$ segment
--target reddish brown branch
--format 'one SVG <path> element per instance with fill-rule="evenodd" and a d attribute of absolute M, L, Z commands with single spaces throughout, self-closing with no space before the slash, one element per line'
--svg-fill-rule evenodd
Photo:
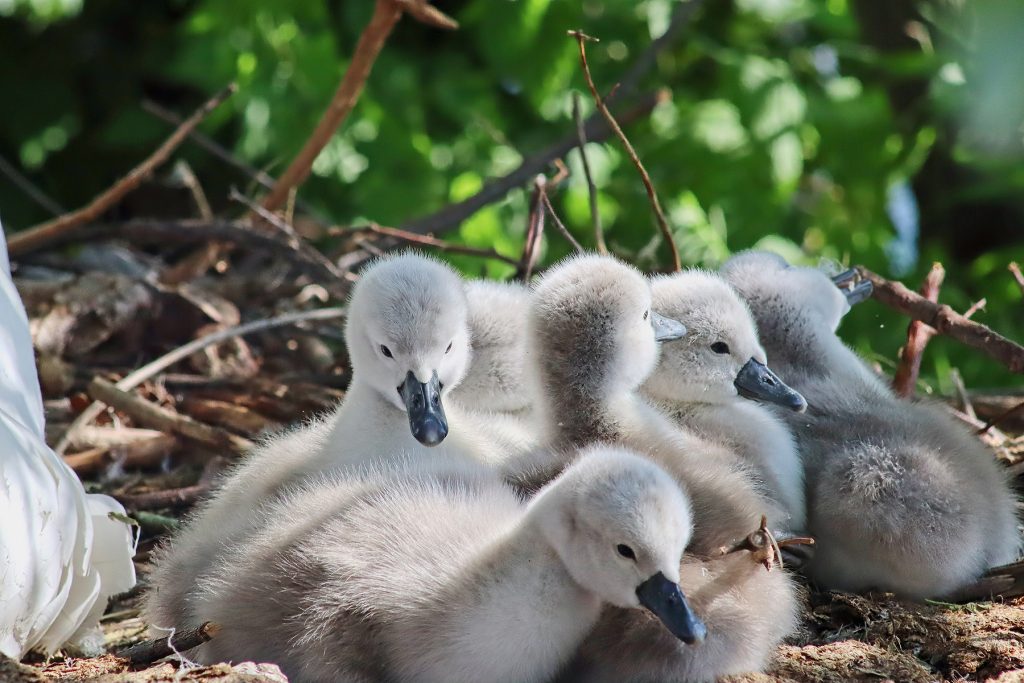
<path fill-rule="evenodd" d="M 906 343 L 900 352 L 899 363 L 893 381 L 893 387 L 896 394 L 904 398 L 910 398 L 914 396 L 924 351 L 935 330 L 918 320 L 911 320 L 908 326 Z M 934 263 L 921 288 L 921 293 L 928 302 L 937 302 L 941 285 L 946 275 L 941 263 Z"/>
<path fill-rule="evenodd" d="M 11 256 L 19 256 L 39 249 L 84 224 L 95 220 L 141 184 L 158 167 L 167 161 L 172 153 L 200 123 L 204 118 L 237 90 L 236 84 L 231 84 L 204 104 L 178 127 L 165 142 L 146 159 L 85 207 L 12 235 L 8 238 L 8 249 Z"/>
<path fill-rule="evenodd" d="M 573 246 L 577 253 L 581 253 L 585 251 L 584 247 L 577 241 L 557 215 L 551 203 L 546 191 L 541 191 L 541 197 L 544 205 L 548 213 L 551 217 L 562 236 Z"/>
<path fill-rule="evenodd" d="M 336 236 L 362 232 L 369 232 L 394 238 L 409 243 L 432 248 L 451 253 L 456 253 L 500 261 L 517 267 L 519 262 L 512 258 L 499 253 L 492 249 L 484 249 L 449 242 L 427 235 L 422 235 L 397 228 L 382 226 L 374 223 L 368 225 L 345 229 L 341 228 L 333 228 L 328 231 L 328 235 Z"/>
<path fill-rule="evenodd" d="M 569 31 L 569 35 L 575 37 L 578 43 L 581 63 L 587 85 L 598 109 L 622 144 L 632 162 L 639 172 L 653 210 L 659 228 L 671 253 L 673 265 L 673 270 L 677 272 L 681 270 L 681 260 L 673 238 L 672 232 L 648 173 L 628 139 L 602 99 L 592 78 L 586 56 L 585 43 L 595 39 L 579 31 Z"/>
<path fill-rule="evenodd" d="M 371 20 L 361 34 L 351 61 L 332 99 L 317 125 L 302 148 L 262 202 L 264 210 L 274 211 L 286 201 L 291 191 L 305 181 L 315 160 L 356 104 L 374 64 L 388 37 L 404 12 L 408 12 L 421 21 L 445 28 L 454 28 L 458 25 L 422 0 L 377 0 Z"/>
<path fill-rule="evenodd" d="M 1024 374 L 1024 347 L 1001 335 L 986 326 L 968 319 L 947 305 L 930 302 L 924 297 L 911 291 L 901 283 L 888 280 L 862 267 L 858 267 L 861 276 L 870 280 L 874 288 L 873 297 L 884 305 L 930 326 L 938 332 L 979 350 L 1006 366 L 1011 372 Z"/>
<path fill-rule="evenodd" d="M 540 254 L 540 247 L 544 231 L 546 210 L 543 205 L 544 188 L 547 183 L 547 177 L 539 173 L 534 180 L 529 207 L 527 230 L 517 276 L 528 283 Z"/>

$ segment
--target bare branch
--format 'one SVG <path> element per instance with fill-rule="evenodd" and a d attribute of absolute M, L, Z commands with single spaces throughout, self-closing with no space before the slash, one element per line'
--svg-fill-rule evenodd
<path fill-rule="evenodd" d="M 1008 267 L 1019 287 L 1023 295 L 1024 293 L 1024 274 L 1021 270 L 1019 265 L 1015 262 L 1011 262 Z"/>
<path fill-rule="evenodd" d="M 211 487 L 207 484 L 198 484 L 186 487 L 153 491 L 136 494 L 124 494 L 116 495 L 117 500 L 122 503 L 129 512 L 167 508 L 183 507 L 193 504 L 209 491 Z"/>
<path fill-rule="evenodd" d="M 184 141 L 190 131 L 194 130 L 204 118 L 237 90 L 237 85 L 231 84 L 204 104 L 178 127 L 165 142 L 146 159 L 85 207 L 12 235 L 8 238 L 8 248 L 11 256 L 19 256 L 39 249 L 84 224 L 95 220 L 129 193 L 134 190 L 161 165 L 166 162 L 175 149 Z"/>
<path fill-rule="evenodd" d="M 914 395 L 924 350 L 935 330 L 917 320 L 911 320 L 908 326 L 907 341 L 900 353 L 899 363 L 893 379 L 893 388 L 896 394 L 904 398 L 910 398 Z M 946 273 L 941 263 L 934 263 L 921 288 L 921 294 L 930 302 L 937 302 L 940 288 Z"/>
<path fill-rule="evenodd" d="M 558 217 L 551 203 L 546 191 L 541 190 L 541 198 L 549 214 L 555 223 L 559 231 L 562 235 L 574 248 L 579 253 L 585 252 L 584 247 L 577 241 Z"/>
<path fill-rule="evenodd" d="M 65 213 L 65 209 L 37 186 L 4 157 L 0 154 L 0 172 L 4 175 L 27 196 L 40 206 L 53 215 L 58 215 Z"/>
<path fill-rule="evenodd" d="M 585 130 L 582 118 L 579 93 L 574 91 L 572 101 L 572 111 L 578 139 L 578 147 L 581 161 L 588 189 L 588 194 L 592 225 L 594 231 L 596 250 L 603 255 L 608 253 L 604 238 L 598 203 L 598 193 L 594 183 L 585 149 L 587 143 Z"/>
<path fill-rule="evenodd" d="M 510 190 L 532 182 L 532 178 L 545 171 L 553 160 L 564 156 L 579 144 L 575 133 L 571 133 L 549 147 L 525 159 L 518 168 L 506 175 L 489 181 L 475 194 L 460 202 L 448 205 L 430 215 L 407 222 L 402 226 L 405 230 L 422 234 L 430 233 L 439 234 L 456 228 L 466 219 L 484 207 L 505 197 Z M 620 116 L 621 125 L 626 125 L 650 113 L 653 108 L 669 96 L 667 89 L 644 95 L 638 103 Z M 607 138 L 612 133 L 598 114 L 586 120 L 585 129 L 588 141 L 598 142 Z"/>
<path fill-rule="evenodd" d="M 492 249 L 485 249 L 452 243 L 427 235 L 421 235 L 401 229 L 372 224 L 345 229 L 335 228 L 328 230 L 328 234 L 333 236 L 363 232 L 369 232 L 394 238 L 409 243 L 437 249 L 445 252 L 456 253 L 500 261 L 517 267 L 519 262 Z"/>
<path fill-rule="evenodd" d="M 543 205 L 544 187 L 548 181 L 544 174 L 538 174 L 534 179 L 530 202 L 527 230 L 517 276 L 525 282 L 529 281 L 539 256 L 544 229 L 546 212 Z"/>
<path fill-rule="evenodd" d="M 1015 373 L 1024 374 L 1024 347 L 1001 335 L 986 326 L 970 320 L 959 314 L 947 305 L 937 304 L 911 291 L 899 282 L 890 281 L 862 267 L 858 267 L 861 276 L 870 280 L 874 288 L 873 297 L 886 306 L 931 326 L 938 332 L 982 351 Z"/>
<path fill-rule="evenodd" d="M 134 665 L 148 664 L 162 658 L 192 649 L 212 639 L 220 629 L 218 625 L 211 622 L 205 622 L 197 628 L 186 630 L 165 638 L 159 638 L 142 642 L 118 651 L 117 656 L 128 660 Z"/>
<path fill-rule="evenodd" d="M 595 39 L 579 31 L 568 31 L 569 34 L 577 39 L 583 72 L 589 89 L 598 109 L 617 136 L 640 175 L 646 190 L 659 228 L 667 245 L 670 250 L 673 264 L 673 270 L 677 272 L 681 270 L 681 260 L 669 225 L 663 211 L 649 175 L 628 139 L 602 99 L 592 78 L 586 57 L 585 42 Z"/>
<path fill-rule="evenodd" d="M 217 331 L 188 343 L 150 362 L 126 376 L 114 385 L 120 391 L 129 391 L 175 363 L 211 345 L 233 338 L 277 327 L 315 320 L 332 320 L 345 316 L 346 307 L 340 307 L 290 313 L 273 318 L 254 321 Z M 79 429 L 87 425 L 104 411 L 101 404 L 94 402 L 83 411 L 71 424 L 54 449 L 58 454 L 63 454 Z"/>
<path fill-rule="evenodd" d="M 263 208 L 273 212 L 285 202 L 290 191 L 305 182 L 315 160 L 356 104 L 374 64 L 388 37 L 405 10 L 421 21 L 443 28 L 454 28 L 458 25 L 422 0 L 377 0 L 371 20 L 361 34 L 351 61 L 331 101 L 316 127 L 302 148 L 262 202 Z"/>
<path fill-rule="evenodd" d="M 227 448 L 237 452 L 244 452 L 253 446 L 252 442 L 246 439 L 156 405 L 118 388 L 113 384 L 97 377 L 92 380 L 87 389 L 89 396 L 127 414 L 140 425 L 179 435 L 218 450 Z"/>

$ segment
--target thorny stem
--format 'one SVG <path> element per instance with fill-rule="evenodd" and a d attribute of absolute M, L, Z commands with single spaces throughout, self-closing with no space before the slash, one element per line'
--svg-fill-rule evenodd
<path fill-rule="evenodd" d="M 628 139 L 603 101 L 592 78 L 586 56 L 585 42 L 597 40 L 579 31 L 568 31 L 569 35 L 575 37 L 578 43 L 581 63 L 586 82 L 597 107 L 619 139 L 632 162 L 639 172 L 653 210 L 659 228 L 671 252 L 673 263 L 673 270 L 678 273 L 681 269 L 681 260 L 672 235 L 671 229 L 665 216 L 650 178 L 646 170 Z"/>

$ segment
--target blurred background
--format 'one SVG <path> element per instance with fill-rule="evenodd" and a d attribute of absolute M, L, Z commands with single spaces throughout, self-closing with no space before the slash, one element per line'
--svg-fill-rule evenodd
<path fill-rule="evenodd" d="M 659 191 L 685 264 L 715 267 L 736 250 L 765 246 L 809 265 L 824 259 L 862 265 L 916 288 L 935 259 L 948 270 L 940 300 L 962 311 L 984 296 L 989 305 L 974 318 L 1018 341 L 1024 340 L 1024 301 L 1006 265 L 1024 256 L 1024 4 L 1018 0 L 713 0 L 697 6 L 690 22 L 621 104 L 666 87 L 672 98 L 625 128 Z M 250 165 L 278 174 L 302 144 L 329 100 L 373 8 L 371 0 L 146 0 L 0 0 L 0 215 L 10 232 L 86 203 L 153 150 L 174 127 L 141 106 L 146 100 L 183 115 L 233 80 L 241 90 L 204 123 L 201 130 Z M 572 131 L 571 93 L 582 90 L 585 114 L 594 111 L 568 30 L 577 28 L 602 40 L 587 49 L 597 86 L 607 93 L 670 22 L 677 0 L 438 0 L 437 6 L 461 23 L 460 30 L 447 33 L 404 19 L 383 50 L 357 108 L 318 159 L 299 196 L 309 211 L 339 226 L 372 221 L 398 226 L 467 196 Z M 641 181 L 615 141 L 588 145 L 608 244 L 613 251 L 648 270 L 667 267 Z M 980 353 L 938 336 L 927 349 L 920 389 L 950 394 L 950 370 L 956 366 L 972 389 L 1019 385 L 1019 379 Z M 504 200 L 481 210 L 444 238 L 519 256 L 526 228 L 528 192 L 517 188 Z M 890 372 L 906 333 L 907 319 L 870 302 L 853 311 L 840 331 L 858 350 Z M 189 141 L 176 154 L 189 162 L 217 211 L 240 211 L 226 200 L 232 185 L 252 196 L 260 191 L 246 176 Z M 119 218 L 194 215 L 169 166 L 116 210 Z M 573 176 L 551 196 L 555 207 L 581 243 L 593 245 L 586 186 L 575 151 L 567 157 Z M 512 266 L 457 255 L 450 259 L 468 275 L 511 276 Z M 543 263 L 567 254 L 570 248 L 550 230 Z M 34 198 L 19 176 L 53 200 Z M 330 237 L 314 241 L 329 254 Z"/>

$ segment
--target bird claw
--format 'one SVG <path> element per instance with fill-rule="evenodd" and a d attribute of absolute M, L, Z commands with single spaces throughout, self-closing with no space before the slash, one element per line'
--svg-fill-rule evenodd
<path fill-rule="evenodd" d="M 742 551 L 749 551 L 753 560 L 765 567 L 766 571 L 771 571 L 773 565 L 777 562 L 780 568 L 784 568 L 781 548 L 802 545 L 814 545 L 814 538 L 797 536 L 777 540 L 768 527 L 766 515 L 762 515 L 761 522 L 758 528 L 739 542 L 728 548 L 722 547 L 719 551 L 721 555 Z"/>

